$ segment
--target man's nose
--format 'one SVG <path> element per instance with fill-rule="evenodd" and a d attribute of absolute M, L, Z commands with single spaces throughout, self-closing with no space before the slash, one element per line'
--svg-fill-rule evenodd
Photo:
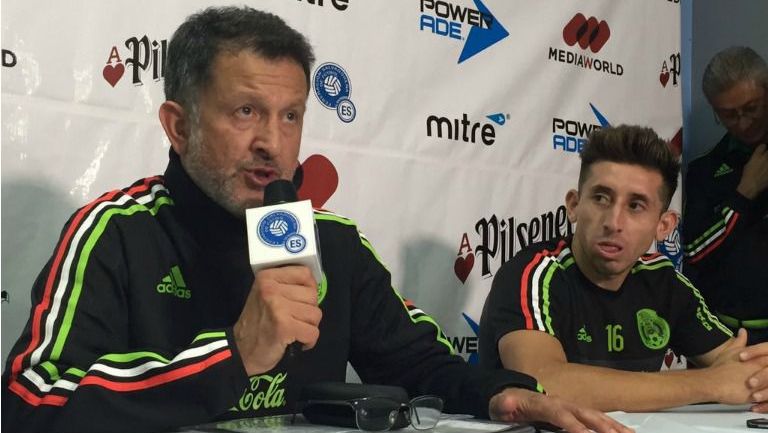
<path fill-rule="evenodd" d="M 623 226 L 625 217 L 625 214 L 619 205 L 614 205 L 607 209 L 604 214 L 603 223 L 605 228 L 612 232 L 618 231 L 619 232 L 623 230 Z"/>
<path fill-rule="evenodd" d="M 280 129 L 279 118 L 276 116 L 265 116 L 263 121 L 254 126 L 255 130 L 255 136 L 252 143 L 252 151 L 265 155 L 271 158 L 279 154 L 280 150 Z"/>

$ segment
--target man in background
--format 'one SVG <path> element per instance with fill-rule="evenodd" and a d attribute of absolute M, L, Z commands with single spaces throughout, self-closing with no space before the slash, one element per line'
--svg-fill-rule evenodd
<path fill-rule="evenodd" d="M 705 68 L 702 84 L 702 89 L 714 112 L 716 119 L 728 130 L 717 145 L 705 155 L 691 162 L 688 167 L 684 192 L 683 232 L 686 258 L 685 271 L 697 285 L 722 322 L 734 330 L 742 327 L 748 330 L 750 343 L 768 341 L 768 91 L 768 67 L 765 60 L 749 47 L 731 47 L 716 54 Z"/>

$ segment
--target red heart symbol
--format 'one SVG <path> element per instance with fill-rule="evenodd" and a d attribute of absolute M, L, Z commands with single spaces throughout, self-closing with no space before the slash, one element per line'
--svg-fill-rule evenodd
<path fill-rule="evenodd" d="M 673 362 L 675 356 L 673 352 L 671 350 L 667 350 L 667 351 L 664 357 L 664 364 L 668 367 L 666 368 L 670 368 Z"/>
<path fill-rule="evenodd" d="M 669 79 L 670 74 L 668 73 L 670 72 L 664 72 L 660 73 L 659 79 L 663 87 L 666 87 L 666 85 Z"/>
<path fill-rule="evenodd" d="M 454 267 L 454 271 L 459 280 L 464 284 L 474 265 L 474 254 L 470 253 L 465 258 L 459 257 L 455 260 Z"/>
<path fill-rule="evenodd" d="M 322 208 L 323 206 L 336 190 L 338 185 L 338 173 L 334 165 L 323 155 L 315 154 L 308 157 L 301 165 L 303 172 L 303 179 L 297 192 L 300 199 L 310 199 L 314 208 Z"/>
<path fill-rule="evenodd" d="M 115 66 L 108 64 L 103 69 L 102 74 L 105 80 L 113 87 L 114 87 L 124 74 L 125 68 L 122 63 L 117 63 Z"/>

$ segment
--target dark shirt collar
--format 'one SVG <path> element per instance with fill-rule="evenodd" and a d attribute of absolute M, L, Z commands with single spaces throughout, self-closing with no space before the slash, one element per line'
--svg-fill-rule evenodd
<path fill-rule="evenodd" d="M 165 174 L 166 184 L 175 203 L 174 211 L 179 222 L 203 245 L 220 250 L 235 248 L 247 248 L 247 233 L 244 219 L 237 218 L 231 214 L 207 196 L 194 182 L 182 165 L 179 157 L 172 148 L 169 153 L 169 161 Z"/>

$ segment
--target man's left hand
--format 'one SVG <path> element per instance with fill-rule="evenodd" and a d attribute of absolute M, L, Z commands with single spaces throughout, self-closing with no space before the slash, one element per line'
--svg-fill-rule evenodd
<path fill-rule="evenodd" d="M 747 385 L 752 393 L 752 398 L 755 403 L 751 410 L 755 412 L 764 413 L 768 413 L 768 342 L 749 346 L 739 353 L 739 359 L 743 362 L 747 362 L 751 360 L 760 360 L 764 367 L 760 370 L 752 375 L 747 381 Z M 739 332 L 746 332 L 740 328 Z"/>
<path fill-rule="evenodd" d="M 500 421 L 513 422 L 545 422 L 559 427 L 570 433 L 588 433 L 592 431 L 599 433 L 630 433 L 634 431 L 599 411 L 578 406 L 562 399 L 518 388 L 506 388 L 491 399 L 489 406 L 489 412 L 491 419 Z"/>

